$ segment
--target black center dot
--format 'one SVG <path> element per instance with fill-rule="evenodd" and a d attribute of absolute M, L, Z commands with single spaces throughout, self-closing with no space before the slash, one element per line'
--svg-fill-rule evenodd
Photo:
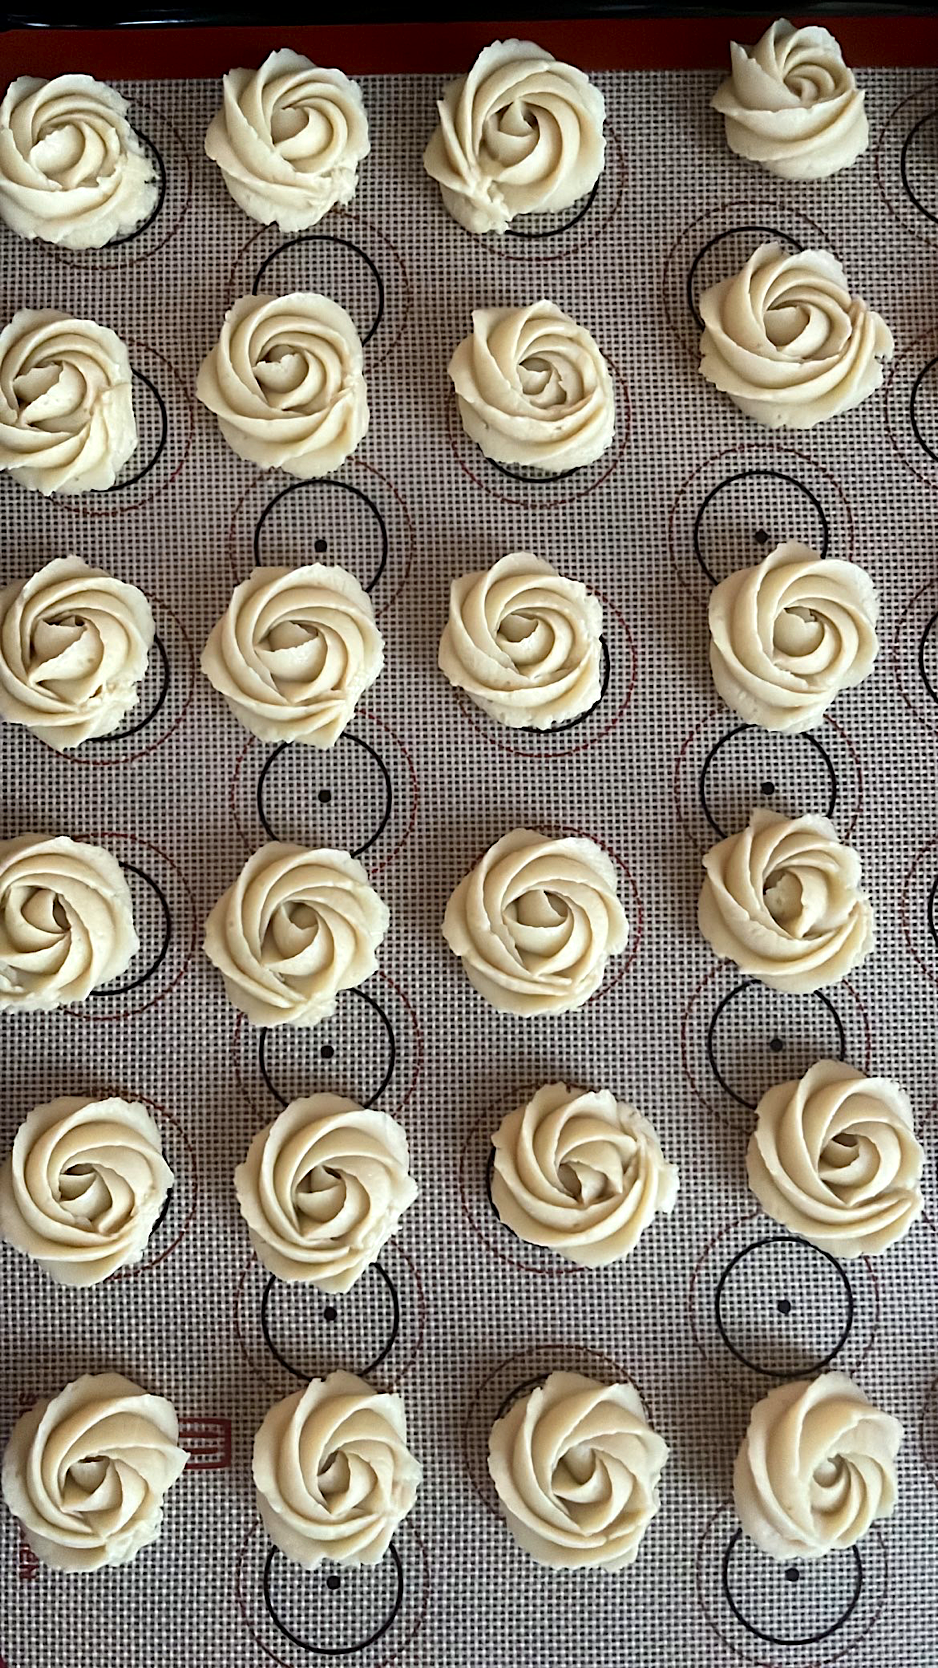
<path fill-rule="evenodd" d="M 330 1591 L 336 1591 L 340 1586 L 340 1577 L 335 1574 L 330 1574 L 327 1578 L 326 1584 Z"/>
<path fill-rule="evenodd" d="M 771 1051 L 776 1053 L 781 1052 L 784 1046 L 783 1040 L 779 1036 L 775 1036 L 769 1040 L 769 1047 Z"/>
<path fill-rule="evenodd" d="M 792 1583 L 797 1583 L 800 1579 L 800 1570 L 793 1566 L 789 1566 L 785 1571 L 785 1579 Z"/>
<path fill-rule="evenodd" d="M 328 541 L 321 536 L 316 538 L 314 545 L 314 549 L 317 554 L 324 554 L 328 548 Z M 338 1578 L 330 1578 L 330 1583 L 334 1579 L 336 1580 L 336 1585 L 338 1585 Z"/>
<path fill-rule="evenodd" d="M 775 794 L 776 790 L 775 784 L 770 779 L 762 782 L 760 790 L 763 796 L 771 797 Z"/>
<path fill-rule="evenodd" d="M 791 1301 L 786 1298 L 782 1298 L 777 1301 L 777 1309 L 779 1313 L 785 1316 L 790 1315 L 792 1306 Z"/>
<path fill-rule="evenodd" d="M 326 1043 L 321 1046 L 320 1053 L 320 1057 L 325 1060 L 331 1060 L 334 1056 L 335 1050 L 333 1045 Z"/>
<path fill-rule="evenodd" d="M 755 542 L 761 546 L 766 544 L 769 540 L 769 533 L 760 527 L 753 535 Z"/>
<path fill-rule="evenodd" d="M 331 803 L 332 797 L 332 793 L 330 789 L 326 788 L 321 788 L 318 793 L 318 799 L 320 804 L 327 805 Z"/>
<path fill-rule="evenodd" d="M 329 1304 L 324 1310 L 324 1317 L 327 1321 L 332 1322 L 336 1320 L 337 1316 L 337 1311 L 335 1307 Z"/>

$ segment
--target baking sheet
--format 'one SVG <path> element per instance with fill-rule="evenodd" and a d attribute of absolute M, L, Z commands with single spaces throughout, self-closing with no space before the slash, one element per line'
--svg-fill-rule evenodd
<path fill-rule="evenodd" d="M 929 71 L 865 72 L 872 151 L 842 177 L 813 185 L 776 182 L 728 154 L 707 103 L 717 77 L 694 73 L 598 76 L 609 104 L 609 165 L 590 203 L 495 242 L 476 240 L 447 218 L 420 164 L 437 81 L 365 78 L 373 146 L 354 205 L 297 240 L 246 220 L 201 152 L 218 86 L 186 82 L 125 85 L 134 120 L 165 166 L 166 190 L 153 224 L 116 248 L 76 256 L 0 236 L 2 310 L 53 305 L 107 322 L 129 341 L 142 446 L 112 493 L 54 502 L 0 479 L 3 578 L 72 551 L 145 588 L 161 644 L 126 734 L 60 758 L 19 728 L 1 730 L 4 837 L 32 827 L 98 839 L 127 866 L 142 949 L 125 977 L 72 1013 L 4 1017 L 3 1145 L 32 1104 L 58 1093 L 117 1089 L 153 1103 L 177 1183 L 143 1265 L 90 1292 L 59 1290 L 9 1249 L 0 1259 L 0 1441 L 23 1408 L 83 1370 L 119 1369 L 174 1400 L 193 1461 L 168 1500 L 162 1540 L 127 1569 L 72 1580 L 36 1565 L 7 1512 L 0 1515 L 0 1659 L 8 1668 L 349 1663 L 587 1668 L 708 1663 L 900 1665 L 932 1661 L 938 1639 L 938 1352 L 932 1295 L 938 843 L 934 782 L 938 725 L 938 185 L 938 77 Z M 672 1451 L 657 1515 L 635 1568 L 617 1575 L 543 1572 L 510 1541 L 484 1471 L 488 1427 L 513 1390 L 560 1365 L 633 1379 Z M 752 1105 L 766 1086 L 829 1053 L 901 1080 L 912 1094 L 927 1155 L 928 1215 L 883 1259 L 840 1265 L 755 1212 L 743 1166 Z M 695 374 L 693 299 L 771 234 L 837 252 L 853 285 L 892 325 L 898 352 L 884 392 L 811 434 L 769 435 L 725 402 Z M 353 1094 L 402 1118 L 422 1194 L 376 1268 L 340 1299 L 272 1282 L 253 1259 L 230 1184 L 234 1166 L 282 1100 L 320 1088 Z M 518 825 L 585 831 L 614 855 L 633 934 L 599 994 L 578 1014 L 527 1022 L 494 1013 L 471 989 L 438 933 L 449 891 L 488 843 Z M 311 1376 L 341 1366 L 400 1389 L 425 1479 L 417 1506 L 377 1569 L 304 1572 L 271 1553 L 252 1504 L 250 1441 L 267 1407 Z M 678 1205 L 622 1266 L 586 1273 L 513 1239 L 486 1195 L 487 1140 L 506 1109 L 556 1077 L 613 1089 L 649 1114 L 683 1179 Z M 359 850 L 392 915 L 379 973 L 315 1031 L 258 1033 L 240 1022 L 200 949 L 202 921 L 249 851 L 271 835 Z M 827 813 L 861 853 L 880 928 L 876 954 L 848 983 L 804 999 L 768 993 L 715 960 L 693 927 L 701 852 L 756 804 Z M 882 651 L 872 676 L 809 737 L 778 738 L 745 728 L 716 701 L 705 662 L 708 585 L 788 537 L 866 565 L 882 593 Z M 195 670 L 203 640 L 251 563 L 308 560 L 338 560 L 374 588 L 388 667 L 331 754 L 250 739 Z M 790 1572 L 739 1539 L 727 1492 L 749 1407 L 778 1379 L 832 1362 L 905 1423 L 898 1513 L 854 1550 Z M 264 474 L 229 451 L 192 389 L 228 301 L 258 286 L 320 288 L 347 306 L 364 337 L 372 426 L 356 457 L 326 483 Z M 556 735 L 509 734 L 464 703 L 435 670 L 450 578 L 521 547 L 594 587 L 605 601 L 609 686 L 592 715 Z M 592 328 L 615 373 L 618 438 L 602 462 L 564 480 L 533 481 L 488 463 L 460 432 L 444 368 L 475 304 L 521 304 L 544 294 Z"/>

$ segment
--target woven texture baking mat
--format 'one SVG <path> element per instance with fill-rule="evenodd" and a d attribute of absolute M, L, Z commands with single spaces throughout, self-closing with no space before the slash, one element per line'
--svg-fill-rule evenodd
<path fill-rule="evenodd" d="M 938 549 L 938 86 L 934 74 L 866 73 L 872 152 L 830 183 L 779 184 L 729 155 L 708 104 L 716 77 L 694 74 L 601 76 L 609 113 L 609 165 L 590 204 L 492 243 L 472 238 L 446 216 L 420 162 L 438 85 L 426 79 L 365 81 L 373 144 L 355 205 L 298 240 L 246 220 L 201 152 L 217 86 L 161 82 L 124 88 L 166 175 L 154 222 L 117 248 L 74 256 L 0 237 L 2 312 L 50 304 L 108 323 L 129 341 L 142 446 L 112 493 L 51 502 L 0 479 L 3 577 L 11 579 L 71 550 L 146 589 L 160 635 L 140 707 L 122 735 L 61 759 L 19 728 L 1 730 L 4 837 L 32 827 L 98 839 L 127 866 L 142 947 L 127 976 L 73 1013 L 3 1017 L 3 1146 L 31 1105 L 58 1093 L 116 1088 L 153 1102 L 177 1184 L 143 1266 L 89 1293 L 58 1290 L 10 1250 L 0 1258 L 0 1440 L 22 1408 L 83 1370 L 119 1369 L 174 1400 L 193 1462 L 168 1500 L 163 1539 L 126 1570 L 71 1580 L 36 1566 L 5 1511 L 0 1518 L 0 1658 L 8 1668 L 258 1668 L 328 1661 L 462 1668 L 658 1668 L 687 1663 L 912 1665 L 938 1656 L 938 1350 L 933 1299 L 938 1242 L 930 1213 L 883 1259 L 840 1265 L 755 1211 L 743 1168 L 752 1105 L 768 1085 L 831 1053 L 907 1084 L 920 1121 L 933 1209 L 938 887 Z M 495 1512 L 484 1463 L 489 1424 L 513 1391 L 558 1365 L 633 1379 L 672 1450 L 658 1515 L 632 1571 L 548 1574 L 517 1550 Z M 695 297 L 766 238 L 834 249 L 854 286 L 892 325 L 898 352 L 884 393 L 807 435 L 771 435 L 747 421 L 695 373 Z M 287 1098 L 316 1088 L 349 1093 L 402 1118 L 421 1192 L 399 1235 L 350 1295 L 332 1300 L 272 1281 L 251 1257 L 230 1179 L 253 1134 Z M 438 933 L 449 891 L 488 843 L 515 825 L 583 830 L 613 853 L 632 926 L 630 946 L 590 1005 L 572 1016 L 526 1022 L 494 1013 L 471 990 Z M 303 1572 L 270 1551 L 253 1506 L 249 1447 L 264 1410 L 307 1378 L 342 1365 L 401 1391 L 425 1479 L 417 1507 L 376 1570 Z M 554 1078 L 611 1088 L 649 1113 L 683 1181 L 674 1218 L 654 1224 L 625 1265 L 586 1273 L 519 1243 L 500 1224 L 486 1196 L 487 1141 L 505 1109 Z M 379 973 L 315 1031 L 259 1033 L 239 1023 L 200 948 L 203 918 L 252 848 L 271 835 L 359 851 L 392 913 Z M 859 850 L 879 919 L 877 952 L 849 984 L 797 1000 L 764 991 L 714 959 L 693 925 L 701 852 L 758 805 L 828 813 Z M 387 670 L 330 754 L 252 741 L 195 670 L 202 642 L 251 563 L 312 559 L 342 562 L 371 587 L 387 642 Z M 882 651 L 872 676 L 809 737 L 780 739 L 742 726 L 714 697 L 706 664 L 708 586 L 785 537 L 864 564 L 882 593 Z M 905 1423 L 897 1515 L 854 1550 L 790 1571 L 739 1538 L 728 1496 L 733 1455 L 752 1404 L 778 1379 L 833 1362 Z M 229 300 L 255 286 L 322 289 L 348 307 L 364 338 L 373 424 L 359 454 L 328 482 L 301 484 L 237 460 L 192 392 Z M 541 553 L 604 599 L 609 683 L 594 713 L 559 735 L 509 734 L 463 703 L 435 669 L 451 577 L 520 547 Z M 591 328 L 614 369 L 618 437 L 606 459 L 568 478 L 535 482 L 489 464 L 461 435 L 444 368 L 475 304 L 523 303 L 545 294 Z"/>

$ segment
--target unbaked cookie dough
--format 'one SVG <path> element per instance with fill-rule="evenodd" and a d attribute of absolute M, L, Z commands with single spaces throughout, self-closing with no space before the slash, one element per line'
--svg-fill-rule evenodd
<path fill-rule="evenodd" d="M 9 721 L 24 725 L 58 751 L 75 747 L 90 738 L 112 734 L 137 702 L 155 632 L 150 605 L 140 590 L 73 556 L 52 560 L 27 579 L 10 584 L 0 594 L 0 714 Z"/>
<path fill-rule="evenodd" d="M 368 124 L 360 86 L 337 69 L 321 68 L 300 53 L 285 49 L 271 52 L 259 69 L 234 68 L 223 77 L 223 103 L 206 133 L 205 154 L 218 164 L 231 197 L 249 216 L 263 224 L 277 223 L 283 232 L 296 232 L 315 226 L 334 205 L 351 202 L 356 190 L 358 165 L 370 152 Z"/>
<path fill-rule="evenodd" d="M 155 166 L 128 120 L 126 101 L 115 89 L 84 74 L 65 74 L 49 80 L 25 76 L 10 82 L 0 105 L 0 217 L 16 234 L 79 250 L 97 248 L 131 232 L 157 205 L 159 188 Z"/>
<path fill-rule="evenodd" d="M 544 559 L 525 552 L 507 554 L 486 571 L 470 573 L 452 581 L 448 619 L 439 647 L 439 666 L 453 687 L 464 690 L 482 711 L 506 726 L 548 729 L 588 712 L 601 695 L 603 606 L 582 583 L 562 576 Z"/>
<path fill-rule="evenodd" d="M 32 1109 L 17 1131 L 12 1151 L 0 1168 L 0 1237 L 38 1262 L 47 1273 L 62 1284 L 85 1288 L 107 1279 L 116 1270 L 139 1262 L 175 1178 L 163 1157 L 160 1131 L 144 1105 L 114 1096 L 99 1100 L 81 1096 L 65 1096 Z"/>
<path fill-rule="evenodd" d="M 863 569 L 845 560 L 823 559 L 803 543 L 781 543 L 757 565 L 730 574 L 712 591 L 709 604 L 710 662 L 715 685 L 723 700 L 747 722 L 765 729 L 795 734 L 816 728 L 839 691 L 858 685 L 871 671 L 879 647 L 876 631 L 880 605 L 871 579 Z"/>
<path fill-rule="evenodd" d="M 206 923 L 204 947 L 209 960 L 221 971 L 229 1000 L 256 1025 L 314 1025 L 334 1013 L 338 992 L 361 984 L 377 969 L 376 952 L 388 929 L 389 909 L 370 885 L 364 867 L 346 852 L 326 848 L 314 850 L 282 842 L 271 842 L 250 856 L 235 882 L 217 902 Z"/>
<path fill-rule="evenodd" d="M 370 417 L 362 365 L 362 344 L 348 312 L 332 300 L 312 292 L 296 292 L 279 298 L 263 294 L 240 297 L 226 313 L 219 341 L 203 361 L 197 377 L 196 396 L 217 417 L 223 437 L 238 455 L 267 469 L 276 467 L 305 480 L 332 474 L 349 457 L 367 432 Z"/>
<path fill-rule="evenodd" d="M 629 1255 L 656 1213 L 671 1214 L 678 1192 L 678 1170 L 665 1161 L 655 1129 L 633 1106 L 617 1101 L 611 1092 L 571 1089 L 563 1082 L 545 1085 L 526 1103 L 507 1114 L 492 1139 L 495 1152 L 491 1187 L 492 1201 L 502 1222 L 524 1241 L 551 1249 L 575 1264 L 587 1267 L 603 1267 Z"/>
<path fill-rule="evenodd" d="M 442 933 L 475 988 L 498 1010 L 524 1015 L 562 1012 L 582 1006 L 602 982 L 608 958 L 624 950 L 630 926 L 617 894 L 617 877 L 612 861 L 594 842 L 584 837 L 550 838 L 527 829 L 516 829 L 495 843 L 458 885 L 447 904 Z"/>
<path fill-rule="evenodd" d="M 397 1230 L 403 1213 L 418 1197 L 410 1172 L 408 1143 L 403 1128 L 389 1115 L 327 1092 L 294 1101 L 254 1138 L 246 1158 L 235 1172 L 235 1186 L 240 1209 L 259 1260 L 281 1280 L 309 1282 L 328 1294 L 348 1291 Z"/>
<path fill-rule="evenodd" d="M 915 1133 L 910 1100 L 899 1084 L 889 1079 L 869 1077 L 840 1061 L 822 1060 L 811 1067 L 800 1080 L 782 1083 L 765 1092 L 756 1109 L 756 1123 L 747 1152 L 749 1184 L 766 1213 L 794 1233 L 841 1259 L 881 1253 L 904 1236 L 922 1211 L 921 1179 L 925 1157 Z"/>
<path fill-rule="evenodd" d="M 261 739 L 295 741 L 323 748 L 332 747 L 350 722 L 362 693 L 374 683 L 384 666 L 383 641 L 370 599 L 355 577 L 341 567 L 313 564 L 296 568 L 259 566 L 236 588 L 224 616 L 213 629 L 201 657 L 201 668 L 240 723 Z"/>
<path fill-rule="evenodd" d="M 851 296 L 841 264 L 832 254 L 821 250 L 786 251 L 776 242 L 759 246 L 739 273 L 714 285 L 700 296 L 699 309 L 704 328 L 700 344 L 702 377 L 727 394 L 743 413 L 769 428 L 806 429 L 857 406 L 883 383 L 882 361 L 893 358 L 894 340 L 884 320 L 861 299 Z"/>
<path fill-rule="evenodd" d="M 20 484 L 45 494 L 73 494 L 112 487 L 121 468 L 138 448 L 132 397 L 132 374 L 126 346 L 111 329 L 87 319 L 74 318 L 57 310 L 20 310 L 0 332 L 0 472 L 8 471 Z"/>
<path fill-rule="evenodd" d="M 325 1559 L 350 1565 L 373 1565 L 383 1557 L 400 1522 L 414 1506 L 422 1469 L 408 1448 L 403 1404 L 398 1394 L 380 1393 L 352 1373 L 333 1372 L 326 1379 L 315 1379 L 271 1408 L 254 1438 L 253 1473 L 260 1513 L 269 1537 L 290 1560 L 311 1569 Z"/>
<path fill-rule="evenodd" d="M 2 1495 L 38 1558 L 55 1569 L 78 1572 L 127 1563 L 161 1534 L 163 1498 L 185 1468 L 188 1456 L 178 1445 L 178 1420 L 170 1401 L 147 1392 L 117 1372 L 80 1376 L 50 1400 L 40 1401 L 16 1422 L 3 1457 Z"/>
<path fill-rule="evenodd" d="M 634 1562 L 646 1530 L 659 1507 L 658 1483 L 670 1453 L 666 1443 L 648 1425 L 639 1395 L 630 1383 L 606 1385 L 578 1373 L 559 1371 L 517 1401 L 493 1426 L 489 1442 L 489 1470 L 510 1531 L 519 1545 L 540 1564 L 561 1569 L 589 1568 L 620 1569 Z"/>
<path fill-rule="evenodd" d="M 472 334 L 457 347 L 448 367 L 464 429 L 488 458 L 503 464 L 531 465 L 551 474 L 568 471 L 596 461 L 611 445 L 615 423 L 615 398 L 607 363 L 591 333 L 551 302 L 542 299 L 524 307 L 485 307 L 472 311 Z"/>
<path fill-rule="evenodd" d="M 52 1009 L 85 999 L 93 989 L 123 974 L 139 947 L 133 921 L 131 895 L 119 862 L 101 847 L 87 842 L 30 833 L 0 843 L 0 1009 Z"/>
<path fill-rule="evenodd" d="M 795 28 L 784 19 L 774 22 L 752 49 L 731 42 L 732 71 L 712 99 L 712 107 L 724 116 L 727 144 L 736 154 L 759 163 L 770 173 L 788 179 L 810 180 L 826 178 L 851 165 L 868 148 L 869 134 L 864 98 L 834 36 L 824 27 Z"/>
<path fill-rule="evenodd" d="M 699 897 L 698 916 L 700 930 L 718 956 L 730 958 L 746 974 L 775 989 L 804 995 L 840 981 L 867 957 L 875 943 L 873 912 L 867 894 L 860 888 L 861 870 L 857 852 L 841 843 L 829 819 L 815 814 L 792 819 L 769 810 L 754 810 L 747 828 L 718 842 L 703 858 L 706 877 Z"/>
<path fill-rule="evenodd" d="M 779 1385 L 753 1408 L 748 1429 L 736 1459 L 734 1474 L 734 1503 L 744 1531 L 770 1556 L 780 1560 L 813 1559 L 856 1544 L 876 1520 L 892 1515 L 897 1497 L 895 1461 L 904 1433 L 896 1419 L 871 1404 L 861 1389 L 841 1372 L 827 1372 L 812 1380 Z"/>
<path fill-rule="evenodd" d="M 474 233 L 504 232 L 516 215 L 564 210 L 592 190 L 602 173 L 605 156 L 603 95 L 584 73 L 526 40 L 495 41 L 481 52 L 469 74 L 449 84 L 437 105 L 440 122 L 424 154 L 425 169 L 440 185 L 444 206 L 457 221 Z"/>

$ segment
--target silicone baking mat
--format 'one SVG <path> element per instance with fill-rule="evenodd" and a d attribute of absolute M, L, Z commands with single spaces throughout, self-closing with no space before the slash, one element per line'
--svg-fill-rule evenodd
<path fill-rule="evenodd" d="M 709 105 L 715 74 L 605 74 L 609 166 L 588 203 L 495 241 L 474 239 L 448 218 L 420 165 L 440 78 L 365 78 L 373 146 L 354 205 L 300 238 L 255 226 L 231 202 L 201 143 L 219 96 L 217 82 L 129 83 L 133 119 L 158 158 L 164 191 L 152 223 L 114 248 L 76 256 L 2 236 L 1 309 L 53 305 L 109 323 L 130 343 L 141 447 L 110 494 L 50 502 L 0 479 L 3 577 L 13 578 L 71 550 L 146 589 L 159 633 L 140 704 L 121 735 L 60 758 L 18 727 L 1 730 L 4 837 L 34 827 L 97 839 L 126 865 L 142 946 L 126 977 L 71 1013 L 3 1017 L 3 1146 L 31 1105 L 59 1093 L 117 1088 L 153 1104 L 177 1182 L 143 1265 L 91 1292 L 59 1290 L 10 1250 L 0 1257 L 0 1440 L 23 1408 L 83 1370 L 119 1369 L 174 1400 L 193 1461 L 168 1500 L 163 1538 L 127 1569 L 78 1580 L 40 1568 L 0 1513 L 0 1657 L 7 1668 L 432 1664 L 436 1668 L 662 1668 L 685 1663 L 879 1667 L 931 1663 L 938 1652 L 938 1427 L 933 1128 L 938 922 L 938 550 L 938 74 L 866 71 L 871 152 L 829 183 L 780 184 L 729 155 Z M 562 1365 L 633 1380 L 672 1451 L 657 1515 L 634 1569 L 616 1575 L 547 1573 L 518 1551 L 498 1517 L 484 1462 L 490 1422 L 517 1388 Z M 743 1166 L 752 1108 L 763 1089 L 828 1054 L 900 1079 L 912 1094 L 927 1155 L 927 1216 L 883 1259 L 844 1264 L 788 1235 L 754 1209 Z M 696 374 L 697 296 L 766 239 L 835 250 L 855 289 L 886 315 L 898 346 L 884 391 L 810 434 L 772 434 L 751 424 Z M 378 1263 L 347 1296 L 332 1299 L 270 1279 L 251 1255 L 230 1179 L 253 1134 L 289 1097 L 330 1088 L 393 1112 L 406 1126 L 421 1197 Z M 578 1014 L 527 1022 L 495 1013 L 472 991 L 439 935 L 447 895 L 487 844 L 519 825 L 585 831 L 613 855 L 632 928 L 628 952 Z M 306 1379 L 342 1365 L 401 1392 L 425 1476 L 417 1507 L 376 1569 L 304 1572 L 270 1549 L 252 1504 L 250 1441 L 267 1407 Z M 678 1205 L 619 1267 L 584 1273 L 511 1237 L 487 1199 L 488 1138 L 506 1109 L 555 1078 L 613 1089 L 649 1113 L 682 1180 Z M 203 918 L 250 851 L 272 836 L 358 851 L 392 913 L 379 973 L 314 1031 L 256 1031 L 240 1022 L 200 949 Z M 252 564 L 316 558 L 343 563 L 370 587 L 386 639 L 387 669 L 333 752 L 265 745 L 244 733 L 196 670 L 205 635 Z M 826 813 L 860 851 L 880 928 L 876 953 L 850 982 L 802 999 L 772 994 L 716 961 L 694 927 L 701 852 L 757 805 Z M 784 739 L 745 727 L 714 698 L 707 667 L 706 603 L 711 582 L 789 537 L 866 566 L 882 593 L 882 651 L 872 676 L 808 736 Z M 350 309 L 364 340 L 373 423 L 359 452 L 333 479 L 305 484 L 239 461 L 194 399 L 195 374 L 231 299 L 252 289 L 320 288 Z M 779 1378 L 840 1366 L 905 1424 L 898 1512 L 853 1550 L 794 1568 L 768 1561 L 739 1534 L 728 1497 L 733 1456 L 752 1404 Z M 553 735 L 508 734 L 465 703 L 435 669 L 451 577 L 518 548 L 539 552 L 603 597 L 609 679 L 595 711 Z M 537 481 L 487 462 L 460 432 L 445 370 L 475 304 L 519 304 L 546 295 L 589 326 L 609 359 L 617 393 L 617 439 L 602 462 L 564 478 Z"/>

